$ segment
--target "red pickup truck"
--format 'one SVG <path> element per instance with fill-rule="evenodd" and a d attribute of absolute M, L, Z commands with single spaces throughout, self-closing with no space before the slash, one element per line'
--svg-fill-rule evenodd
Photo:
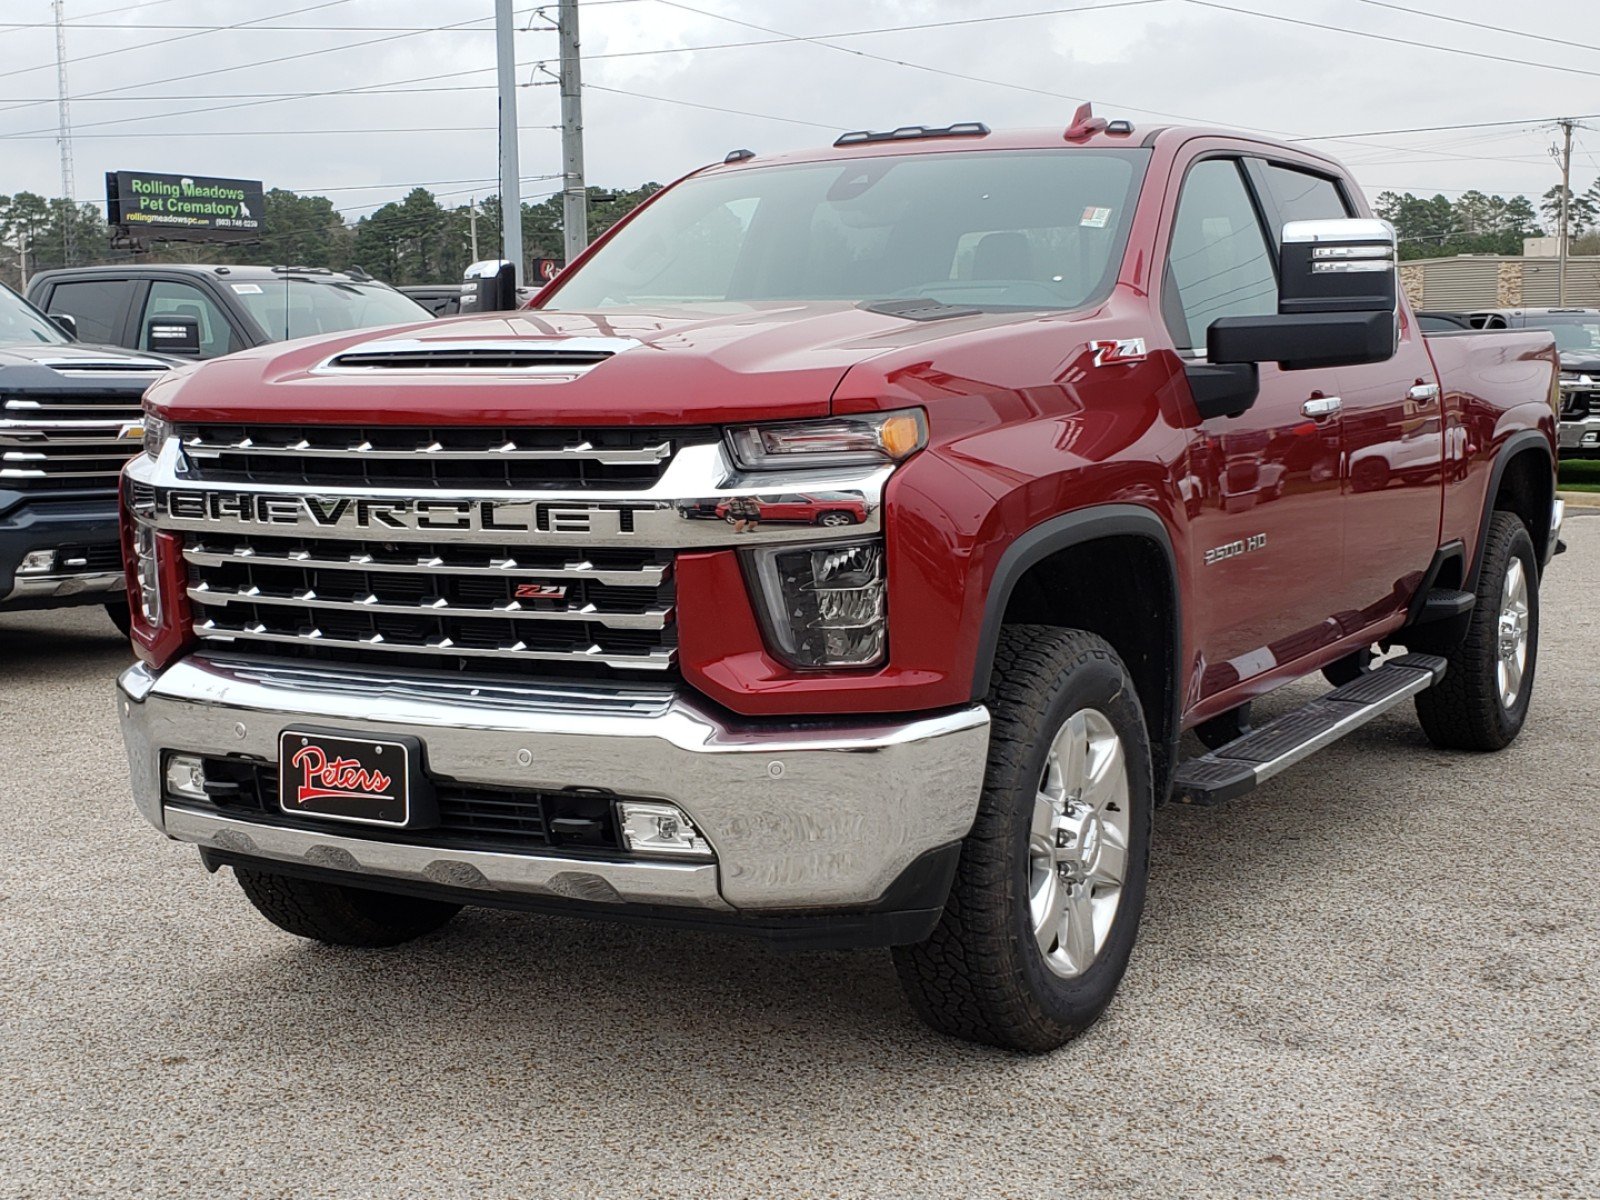
<path fill-rule="evenodd" d="M 1068 128 L 1000 135 L 978 124 L 847 134 L 829 148 L 768 159 L 740 151 L 661 192 L 599 240 L 526 310 L 259 348 L 167 377 L 148 392 L 145 451 L 124 472 L 124 530 L 138 663 L 119 682 L 136 805 L 158 829 L 232 870 L 247 896 L 277 926 L 331 944 L 384 946 L 434 931 L 465 905 L 498 905 L 744 931 L 793 945 L 889 945 L 914 1009 L 947 1033 L 1036 1052 L 1058 1046 L 1097 1018 L 1123 976 L 1144 904 L 1152 810 L 1166 798 L 1212 804 L 1240 794 L 1406 699 L 1437 745 L 1492 751 L 1518 735 L 1535 681 L 1541 572 L 1561 544 L 1554 485 L 1557 355 L 1549 333 L 1422 334 L 1396 285 L 1394 238 L 1338 163 L 1303 148 L 1220 131 L 1134 127 L 1081 112 Z M 1290 716 L 1252 727 L 1251 700 L 1321 671 L 1334 687 Z M 850 522 L 760 519 L 791 496 L 824 498 Z M 1184 758 L 1179 736 L 1191 729 L 1209 749 Z"/>

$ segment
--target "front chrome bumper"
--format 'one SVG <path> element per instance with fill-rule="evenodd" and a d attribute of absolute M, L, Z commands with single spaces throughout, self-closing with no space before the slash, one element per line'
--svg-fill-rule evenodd
<path fill-rule="evenodd" d="M 9 593 L 0 597 L 0 603 L 15 603 L 22 604 L 81 596 L 104 596 L 110 599 L 126 590 L 124 573 L 119 570 L 106 572 L 84 572 L 38 575 L 15 574 Z"/>
<path fill-rule="evenodd" d="M 674 906 L 739 913 L 845 909 L 873 905 L 921 856 L 964 838 L 974 818 L 985 766 L 989 717 L 982 705 L 900 719 L 735 721 L 686 693 L 659 686 L 537 685 L 435 677 L 402 678 L 364 670 L 190 657 L 157 674 L 138 664 L 119 679 L 119 708 L 136 806 L 163 833 L 213 850 L 381 878 L 565 900 Z M 688 814 L 713 848 L 714 862 L 576 858 L 546 849 L 516 854 L 394 843 L 336 826 L 327 831 L 290 829 L 162 803 L 162 754 L 171 750 L 272 761 L 281 729 L 308 722 L 365 736 L 404 733 L 422 738 L 431 775 L 477 784 L 533 788 L 587 787 L 671 801 Z"/>
<path fill-rule="evenodd" d="M 1591 416 L 1577 419 L 1564 419 L 1558 422 L 1558 448 L 1562 451 L 1590 451 L 1600 453 L 1600 417 Z"/>

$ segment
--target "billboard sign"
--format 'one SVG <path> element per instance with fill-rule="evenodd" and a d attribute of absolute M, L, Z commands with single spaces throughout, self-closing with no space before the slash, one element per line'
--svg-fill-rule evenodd
<path fill-rule="evenodd" d="M 261 181 L 118 170 L 106 174 L 109 223 L 133 235 L 143 234 L 168 240 L 252 240 L 263 234 L 264 195 Z"/>

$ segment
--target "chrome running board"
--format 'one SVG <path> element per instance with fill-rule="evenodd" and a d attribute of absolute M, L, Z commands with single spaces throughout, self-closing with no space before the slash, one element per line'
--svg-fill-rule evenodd
<path fill-rule="evenodd" d="M 1440 680 L 1446 671 L 1446 660 L 1438 656 L 1412 653 L 1387 661 L 1363 676 L 1212 751 L 1181 763 L 1175 775 L 1174 794 L 1180 802 L 1198 805 L 1214 805 L 1245 794 L 1264 781 L 1322 749 Z"/>

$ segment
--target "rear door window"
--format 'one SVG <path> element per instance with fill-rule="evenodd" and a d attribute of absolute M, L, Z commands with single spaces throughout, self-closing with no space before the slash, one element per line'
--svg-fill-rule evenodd
<path fill-rule="evenodd" d="M 1265 171 L 1267 185 L 1283 222 L 1314 220 L 1345 219 L 1351 215 L 1337 184 L 1328 177 L 1275 164 L 1266 164 Z"/>
<path fill-rule="evenodd" d="M 131 345 L 123 336 L 127 313 L 134 301 L 135 282 L 128 279 L 94 279 L 62 282 L 56 285 L 48 303 L 48 312 L 69 315 L 76 320 L 78 339 L 88 343 Z"/>

